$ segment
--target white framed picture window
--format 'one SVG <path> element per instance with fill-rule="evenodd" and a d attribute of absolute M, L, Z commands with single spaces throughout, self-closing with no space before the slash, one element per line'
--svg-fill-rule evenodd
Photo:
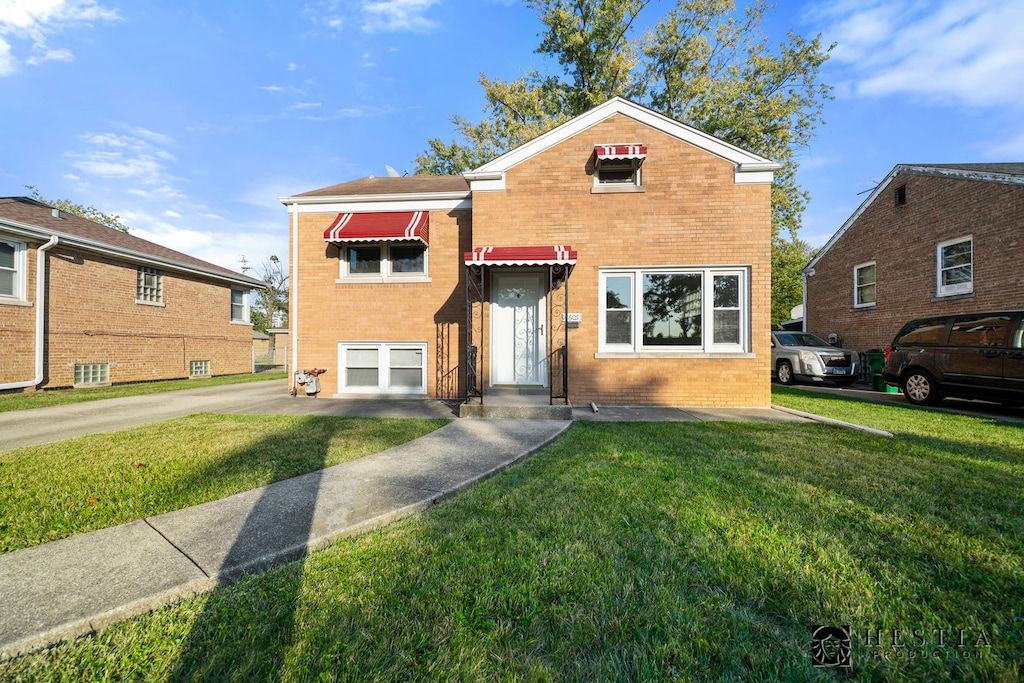
<path fill-rule="evenodd" d="M 937 296 L 948 296 L 969 293 L 973 292 L 973 237 L 969 236 L 951 240 L 938 244 L 936 252 L 937 268 Z"/>
<path fill-rule="evenodd" d="M 427 346 L 425 342 L 339 342 L 339 394 L 368 394 L 425 395 L 427 391 L 427 367 L 426 360 Z"/>
<path fill-rule="evenodd" d="M 876 283 L 877 275 L 875 262 L 868 262 L 854 266 L 854 307 L 857 308 L 873 306 L 876 304 L 877 295 L 876 290 Z"/>

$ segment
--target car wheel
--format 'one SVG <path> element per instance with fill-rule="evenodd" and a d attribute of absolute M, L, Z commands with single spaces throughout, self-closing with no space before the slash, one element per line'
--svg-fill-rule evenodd
<path fill-rule="evenodd" d="M 914 370 L 905 376 L 903 383 L 903 392 L 908 401 L 916 405 L 931 405 L 937 403 L 940 398 L 935 381 L 930 374 L 922 370 Z"/>
<path fill-rule="evenodd" d="M 794 380 L 792 367 L 789 361 L 781 360 L 777 366 L 777 377 L 780 384 L 787 385 L 793 384 Z"/>

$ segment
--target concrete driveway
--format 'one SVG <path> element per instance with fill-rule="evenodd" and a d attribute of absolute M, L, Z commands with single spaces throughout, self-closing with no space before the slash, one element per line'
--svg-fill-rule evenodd
<path fill-rule="evenodd" d="M 1006 406 L 984 401 L 953 398 L 945 398 L 936 406 L 925 407 L 925 409 L 995 419 L 1024 424 L 1024 408 L 1017 406 Z M 795 384 L 793 388 L 814 392 L 845 396 L 866 400 L 912 406 L 901 393 L 889 393 L 870 390 L 864 385 L 857 384 L 847 388 Z"/>
<path fill-rule="evenodd" d="M 0 413 L 0 451 L 178 418 L 201 412 L 233 414 L 316 415 L 340 415 L 366 417 L 455 418 L 450 408 L 442 402 L 425 400 L 354 400 L 326 399 L 288 395 L 288 380 L 281 379 L 112 399 L 35 409 Z"/>

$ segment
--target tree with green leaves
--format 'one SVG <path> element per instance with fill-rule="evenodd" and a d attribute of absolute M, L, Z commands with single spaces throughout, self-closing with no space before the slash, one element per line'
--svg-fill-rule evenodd
<path fill-rule="evenodd" d="M 557 61 L 562 73 L 548 76 L 534 70 L 508 83 L 480 76 L 486 100 L 485 117 L 478 124 L 456 114 L 452 119 L 460 139 L 448 142 L 436 138 L 428 141 L 429 148 L 416 158 L 418 174 L 455 174 L 479 166 L 615 95 L 625 97 L 738 146 L 781 163 L 772 191 L 772 237 L 775 250 L 795 240 L 808 195 L 796 184 L 797 155 L 810 142 L 832 89 L 819 81 L 819 72 L 832 47 L 822 47 L 819 35 L 810 40 L 790 32 L 782 43 L 774 46 L 762 30 L 770 5 L 757 0 L 738 13 L 732 0 L 682 0 L 645 30 L 641 29 L 641 17 L 651 0 L 526 0 L 544 26 L 537 52 Z"/>
<path fill-rule="evenodd" d="M 781 323 L 790 320 L 792 308 L 803 303 L 803 284 L 802 271 L 817 252 L 804 241 L 795 238 L 790 240 L 779 240 L 773 245 L 772 256 L 772 304 L 771 321 L 773 329 L 781 329 Z"/>
<path fill-rule="evenodd" d="M 288 281 L 289 277 L 284 271 L 282 262 L 277 256 L 273 255 L 261 264 L 258 278 L 264 282 L 264 288 L 256 291 L 250 311 L 250 318 L 255 330 L 264 334 L 271 328 L 288 326 L 289 290 Z M 252 270 L 252 266 L 242 266 L 243 272 Z"/>
<path fill-rule="evenodd" d="M 77 204 L 67 199 L 52 200 L 43 198 L 35 187 L 27 184 L 25 188 L 31 191 L 31 198 L 52 208 L 58 209 L 124 232 L 129 232 L 130 227 L 121 222 L 119 215 L 113 215 L 105 213 L 94 207 Z"/>

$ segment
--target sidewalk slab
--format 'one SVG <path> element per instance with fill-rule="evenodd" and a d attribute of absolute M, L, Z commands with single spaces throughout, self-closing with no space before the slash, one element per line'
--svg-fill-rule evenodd
<path fill-rule="evenodd" d="M 215 583 L 144 521 L 139 521 L 0 555 L 0 659 L 65 639 L 88 633 L 118 621 L 144 612 L 191 593 L 212 588 Z"/>

